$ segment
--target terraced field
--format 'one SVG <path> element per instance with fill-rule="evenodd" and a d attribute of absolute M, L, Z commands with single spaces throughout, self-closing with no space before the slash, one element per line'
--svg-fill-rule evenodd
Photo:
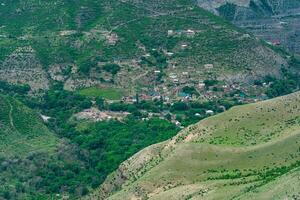
<path fill-rule="evenodd" d="M 150 147 L 140 152 L 121 165 L 118 170 L 109 177 L 99 190 L 87 199 L 138 199 L 142 198 L 153 199 L 254 199 L 296 199 L 300 197 L 299 188 L 300 153 L 300 93 L 295 93 L 290 95 L 259 103 L 236 107 L 222 114 L 204 120 L 186 129 L 170 140 Z"/>

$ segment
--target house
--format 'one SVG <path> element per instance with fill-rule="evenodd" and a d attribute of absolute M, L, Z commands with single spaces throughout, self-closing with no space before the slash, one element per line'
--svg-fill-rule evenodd
<path fill-rule="evenodd" d="M 196 36 L 195 35 L 195 31 L 190 29 L 189 29 L 185 31 L 186 35 L 190 37 Z"/>
<path fill-rule="evenodd" d="M 185 49 L 189 46 L 186 44 L 182 44 L 181 47 L 183 49 Z"/>
<path fill-rule="evenodd" d="M 151 100 L 152 98 L 150 95 L 142 94 L 140 96 L 141 101 L 142 100 Z"/>
<path fill-rule="evenodd" d="M 169 76 L 170 78 L 175 79 L 177 78 L 177 75 L 173 73 L 172 72 Z"/>
<path fill-rule="evenodd" d="M 215 112 L 211 110 L 207 110 L 206 113 L 208 115 L 213 115 L 214 113 Z"/>
<path fill-rule="evenodd" d="M 173 79 L 174 84 L 175 83 L 179 83 L 179 80 L 177 79 Z"/>
<path fill-rule="evenodd" d="M 201 117 L 201 114 L 199 113 L 195 113 L 196 118 L 197 117 Z"/>

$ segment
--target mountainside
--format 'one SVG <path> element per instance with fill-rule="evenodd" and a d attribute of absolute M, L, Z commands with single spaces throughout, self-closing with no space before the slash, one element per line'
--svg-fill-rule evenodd
<path fill-rule="evenodd" d="M 39 93 L 40 89 L 47 90 L 54 81 L 62 82 L 66 90 L 73 90 L 93 86 L 122 88 L 128 95 L 138 91 L 148 91 L 158 90 L 162 93 L 175 90 L 177 86 L 183 83 L 195 85 L 207 79 L 215 79 L 224 80 L 229 83 L 238 83 L 251 82 L 269 75 L 281 77 L 281 68 L 288 68 L 290 60 L 285 55 L 274 51 L 261 42 L 238 30 L 225 21 L 199 8 L 192 2 L 188 0 L 148 1 L 127 0 L 123 1 L 93 1 L 89 0 L 81 1 L 70 1 L 57 0 L 48 2 L 32 0 L 33 1 L 4 1 L 0 7 L 0 45 L 1 50 L 0 79 L 15 84 L 29 84 L 34 93 Z M 184 78 L 188 73 L 189 79 Z"/>
<path fill-rule="evenodd" d="M 300 54 L 300 37 L 298 33 L 300 28 L 299 20 L 300 20 L 300 0 L 245 0 L 241 1 L 235 0 L 224 0 L 218 1 L 198 0 L 199 5 L 204 8 L 224 17 L 232 22 L 236 25 L 247 30 L 249 32 L 275 45 L 281 46 L 293 53 Z"/>
<path fill-rule="evenodd" d="M 300 87 L 300 62 L 297 57 L 238 28 L 228 21 L 198 6 L 196 0 L 53 0 L 49 1 L 33 0 L 1 0 L 0 6 L 0 199 L 78 199 L 88 195 L 105 182 L 91 197 L 114 198 L 151 196 L 164 199 L 173 195 L 191 193 L 206 181 L 212 185 L 203 185 L 203 193 L 223 188 L 222 184 L 239 185 L 233 190 L 240 190 L 245 186 L 246 190 L 272 188 L 283 180 L 286 185 L 296 182 L 290 169 L 296 169 L 298 156 L 295 151 L 298 134 L 292 134 L 298 127 L 297 93 L 283 99 L 291 104 L 285 105 L 278 99 L 254 105 L 266 107 L 270 110 L 257 109 L 250 105 L 229 110 L 233 106 L 257 102 L 297 91 Z M 282 174 L 275 182 L 259 185 Z M 115 193 L 119 186 L 128 183 L 119 193 Z M 227 163 L 228 159 L 235 163 L 236 169 Z M 264 10 L 260 16 L 273 16 Z M 275 168 L 284 166 L 281 158 L 286 159 L 286 168 Z M 225 13 L 232 7 L 224 4 Z M 156 182 L 156 177 L 161 174 L 164 178 Z M 228 195 L 242 194 L 232 190 Z M 262 162 L 268 155 L 271 162 Z M 144 180 L 145 171 L 151 179 Z M 124 161 L 119 170 L 108 178 Z M 240 158 L 245 160 L 245 164 L 238 162 Z M 227 110 L 225 114 L 212 117 Z M 202 120 L 199 124 L 185 128 Z M 246 1 L 240 7 L 247 7 Z M 260 6 L 267 6 L 262 0 Z M 227 119 L 230 115 L 239 117 Z M 248 116 L 241 113 L 250 111 Z M 287 150 L 278 152 L 286 146 Z M 180 158 L 177 165 L 176 155 Z M 227 159 L 219 162 L 218 158 Z"/>
<path fill-rule="evenodd" d="M 9 199 L 58 199 L 65 195 L 65 198 L 70 197 L 69 193 L 79 195 L 87 194 L 87 188 L 93 177 L 95 176 L 87 163 L 87 153 L 80 150 L 77 146 L 72 144 L 66 139 L 59 138 L 44 125 L 42 117 L 19 101 L 11 97 L 0 95 L 0 136 L 1 140 L 0 145 L 0 199 L 8 200 Z"/>
<path fill-rule="evenodd" d="M 299 190 L 299 180 L 300 134 L 299 130 L 300 124 L 299 116 L 300 112 L 299 104 L 300 100 L 300 92 L 258 103 L 235 107 L 225 113 L 209 118 L 189 127 L 170 140 L 149 147 L 140 152 L 122 164 L 117 171 L 110 175 L 100 189 L 86 199 L 221 199 L 298 199 L 300 195 Z"/>

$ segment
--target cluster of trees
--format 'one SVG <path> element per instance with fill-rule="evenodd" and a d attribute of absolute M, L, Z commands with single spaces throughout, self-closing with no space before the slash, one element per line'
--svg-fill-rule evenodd
<path fill-rule="evenodd" d="M 192 95 L 197 95 L 198 97 L 199 93 L 196 89 L 195 87 L 187 86 L 186 86 L 182 88 L 182 91 L 185 93 Z"/>
<path fill-rule="evenodd" d="M 113 63 L 109 63 L 105 64 L 102 68 L 98 67 L 98 61 L 102 60 L 101 59 L 96 57 L 97 58 L 93 58 L 87 59 L 78 64 L 79 68 L 78 67 L 79 71 L 80 72 L 85 75 L 88 75 L 90 73 L 91 69 L 95 69 L 99 71 L 100 72 L 103 68 L 103 70 L 112 74 L 113 76 L 117 74 L 121 69 L 121 67 L 117 64 Z"/>
<path fill-rule="evenodd" d="M 94 169 L 100 174 L 99 183 L 101 183 L 105 179 L 107 175 L 117 168 L 119 164 L 143 148 L 152 144 L 166 140 L 175 135 L 178 131 L 176 126 L 165 120 L 157 119 L 153 119 L 146 121 L 137 120 L 129 117 L 123 122 L 113 120 L 94 123 L 90 123 L 83 129 L 79 131 L 74 131 L 74 134 L 68 136 L 71 140 L 77 143 L 79 147 L 89 152 L 89 158 L 91 166 Z"/>
<path fill-rule="evenodd" d="M 23 94 L 27 94 L 31 89 L 29 85 L 27 84 L 18 84 L 20 85 L 10 84 L 9 83 L 2 81 L 0 81 L 0 90 L 7 92 L 12 92 L 23 95 Z"/>
<path fill-rule="evenodd" d="M 276 78 L 271 76 L 267 76 L 265 77 L 265 81 L 266 83 L 270 83 L 270 86 L 266 92 L 267 96 L 271 98 L 272 98 L 284 95 L 291 93 L 299 88 L 300 84 L 300 79 L 298 75 L 289 72 L 285 69 L 282 69 L 283 78 L 281 79 L 276 79 Z"/>
<path fill-rule="evenodd" d="M 27 193 L 30 191 L 39 191 L 46 195 L 65 192 L 72 197 L 79 197 L 86 194 L 92 188 L 96 188 L 103 182 L 107 175 L 116 169 L 120 163 L 140 150 L 149 145 L 168 139 L 176 134 L 178 131 L 177 127 L 169 121 L 155 118 L 148 121 L 144 121 L 140 120 L 139 109 L 146 109 L 153 110 L 160 109 L 161 101 L 150 102 L 141 101 L 137 104 L 131 104 L 119 103 L 107 104 L 103 98 L 97 98 L 96 103 L 99 108 L 117 111 L 127 111 L 133 114 L 125 118 L 122 122 L 115 120 L 99 122 L 86 122 L 69 120 L 72 115 L 92 106 L 91 99 L 85 97 L 73 92 L 63 90 L 63 85 L 57 83 L 47 92 L 42 100 L 32 103 L 28 100 L 32 108 L 40 109 L 44 115 L 51 116 L 48 125 L 52 130 L 62 138 L 67 138 L 73 145 L 78 147 L 77 151 L 72 151 L 72 156 L 61 155 L 47 158 L 47 163 L 41 156 L 37 156 L 32 159 L 43 160 L 42 167 L 38 167 L 39 170 L 27 173 L 33 177 L 40 177 L 38 182 L 32 185 L 23 192 Z M 85 124 L 89 124 L 83 129 L 76 128 Z"/>
<path fill-rule="evenodd" d="M 105 64 L 103 67 L 103 71 L 104 70 L 107 72 L 111 73 L 112 75 L 116 75 L 121 69 L 121 68 L 118 64 L 112 63 L 107 63 L 109 64 Z"/>
<path fill-rule="evenodd" d="M 77 146 L 66 143 L 63 143 L 63 146 L 56 152 L 51 153 L 51 155 L 45 152 L 34 153 L 26 157 L 3 158 L 1 163 L 7 163 L 0 165 L 0 175 L 6 179 L 0 179 L 0 199 L 4 198 L 5 199 L 57 199 L 61 198 L 54 195 L 63 193 L 70 196 L 70 199 L 74 199 L 85 195 L 89 192 L 90 188 L 96 188 L 99 184 L 99 178 L 100 174 L 94 169 L 90 167 L 88 160 L 90 159 L 87 154 L 80 150 Z"/>

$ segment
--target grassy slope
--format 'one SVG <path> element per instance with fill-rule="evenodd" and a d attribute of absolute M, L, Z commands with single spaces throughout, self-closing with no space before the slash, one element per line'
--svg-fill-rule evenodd
<path fill-rule="evenodd" d="M 42 122 L 41 118 L 33 111 L 28 108 L 18 101 L 10 97 L 2 96 L 1 94 L 0 99 L 0 127 L 1 125 L 0 134 L 1 139 L 0 144 L 0 156 L 29 155 L 30 153 L 42 151 L 48 152 L 52 152 L 57 144 L 58 140 L 54 134 L 50 132 L 47 128 Z"/>
<path fill-rule="evenodd" d="M 91 198 L 102 198 L 112 193 L 109 199 L 132 199 L 142 197 L 148 197 L 152 199 L 245 199 L 261 198 L 270 199 L 280 199 L 294 195 L 300 195 L 297 189 L 299 176 L 300 144 L 299 118 L 300 112 L 300 94 L 296 93 L 260 103 L 236 107 L 222 114 L 204 120 L 199 123 L 188 128 L 169 141 L 152 146 L 139 153 L 120 166 L 119 170 L 112 174 L 102 186 L 99 191 L 95 192 Z M 115 192 L 119 185 L 123 186 L 120 191 Z"/>
<path fill-rule="evenodd" d="M 31 194 L 32 196 L 27 196 L 32 192 L 28 183 L 29 182 L 33 183 L 32 181 L 36 175 L 35 173 L 39 170 L 36 166 L 43 165 L 47 159 L 56 153 L 57 146 L 59 145 L 59 139 L 52 133 L 48 129 L 42 122 L 42 120 L 37 113 L 27 107 L 20 102 L 8 96 L 0 95 L 0 154 L 1 172 L 0 170 L 1 177 L 0 196 L 9 199 L 9 198 L 16 199 L 28 199 L 36 197 L 42 198 L 44 196 L 38 194 L 35 192 Z M 14 196 L 15 190 L 19 191 L 20 196 Z"/>

